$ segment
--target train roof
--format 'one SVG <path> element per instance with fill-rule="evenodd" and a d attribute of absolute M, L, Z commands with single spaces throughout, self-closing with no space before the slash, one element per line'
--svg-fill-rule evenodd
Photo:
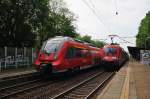
<path fill-rule="evenodd" d="M 55 38 L 50 38 L 46 41 L 52 40 L 63 41 L 74 41 L 74 39 L 70 37 L 57 36 L 53 37 Z"/>
<path fill-rule="evenodd" d="M 111 45 L 106 45 L 103 47 L 114 47 L 121 48 L 120 45 L 113 45 L 109 44 Z"/>
<path fill-rule="evenodd" d="M 52 40 L 57 41 L 61 42 L 59 41 L 63 42 L 67 41 L 71 41 L 72 43 L 76 48 L 89 49 L 95 50 L 99 50 L 99 48 L 98 48 L 94 45 L 90 43 L 85 42 L 78 39 L 74 39 L 70 37 L 64 36 L 56 36 L 53 38 L 51 38 L 46 41 L 54 41 Z M 72 42 L 72 41 L 73 41 L 74 42 Z"/>

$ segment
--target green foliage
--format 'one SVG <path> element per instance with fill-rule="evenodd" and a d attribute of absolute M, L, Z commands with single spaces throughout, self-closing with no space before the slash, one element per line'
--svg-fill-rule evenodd
<path fill-rule="evenodd" d="M 95 42 L 93 39 L 93 44 L 98 47 L 100 48 L 104 46 L 105 44 L 106 46 L 106 43 L 102 41 L 95 40 Z"/>
<path fill-rule="evenodd" d="M 58 36 L 66 36 L 75 37 L 76 35 L 76 33 L 74 25 L 72 23 L 75 19 L 74 20 L 74 15 L 68 10 L 69 9 L 64 6 L 66 6 L 64 2 L 62 1 L 64 0 L 43 0 L 45 1 L 39 0 L 41 4 L 37 5 L 37 8 L 39 8 L 39 12 L 42 12 L 38 14 L 38 18 L 40 22 L 38 26 L 38 32 L 37 30 L 38 35 L 37 42 L 37 46 L 41 46 L 43 42 L 44 41 L 48 39 L 49 38 L 53 37 L 57 35 Z M 44 2 L 46 3 L 43 3 Z"/>
<path fill-rule="evenodd" d="M 137 47 L 150 48 L 150 12 L 148 12 L 145 17 L 141 22 L 141 23 L 139 27 L 138 35 L 136 36 L 137 40 L 136 38 L 136 43 Z"/>
<path fill-rule="evenodd" d="M 96 46 L 96 47 L 100 47 L 99 48 L 104 46 L 106 43 L 98 40 L 92 40 L 91 37 L 92 36 L 86 35 L 82 37 L 79 35 L 75 38 L 81 40 L 82 41 L 86 41 L 84 42 L 90 43 Z"/>
<path fill-rule="evenodd" d="M 65 7 L 65 3 L 61 0 L 1 0 L 0 3 L 0 46 L 33 46 L 35 45 L 40 46 L 44 40 L 45 40 L 56 35 L 69 36 L 74 37 L 78 34 L 76 34 L 74 25 L 72 23 L 75 19 L 74 20 L 74 15 Z"/>
<path fill-rule="evenodd" d="M 32 27 L 29 21 L 31 21 L 34 17 L 35 10 L 33 6 L 32 1 L 28 0 L 1 0 L 0 3 L 0 46 L 32 46 L 34 43 L 35 35 L 33 31 L 32 33 Z"/>

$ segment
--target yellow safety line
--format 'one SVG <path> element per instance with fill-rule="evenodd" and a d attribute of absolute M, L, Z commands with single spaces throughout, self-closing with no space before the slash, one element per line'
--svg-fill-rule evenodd
<path fill-rule="evenodd" d="M 124 83 L 121 94 L 120 99 L 129 99 L 129 75 L 130 77 L 129 70 L 130 70 L 128 66 L 127 73 Z"/>

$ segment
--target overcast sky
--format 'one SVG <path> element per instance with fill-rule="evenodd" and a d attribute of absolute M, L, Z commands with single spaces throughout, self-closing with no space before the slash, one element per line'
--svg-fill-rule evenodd
<path fill-rule="evenodd" d="M 138 31 L 138 27 L 141 21 L 144 17 L 147 12 L 150 11 L 150 0 L 64 0 L 66 3 L 68 8 L 74 13 L 77 18 L 77 20 L 75 23 L 77 27 L 77 31 L 82 35 L 86 35 L 87 34 L 91 36 L 92 36 L 93 39 L 103 39 L 107 38 L 106 42 L 110 42 L 110 39 L 108 39 L 108 35 L 113 34 L 119 35 L 121 37 L 132 37 L 136 36 Z M 135 46 L 135 38 L 126 38 L 126 40 L 127 40 L 133 43 L 134 44 L 126 43 L 120 43 L 124 48 L 127 46 Z M 99 20 L 92 11 L 87 5 L 84 1 L 88 2 L 88 3 L 94 10 L 99 17 Z M 114 41 L 117 42 L 124 42 L 116 38 Z M 116 12 L 118 12 L 118 15 L 116 15 Z"/>

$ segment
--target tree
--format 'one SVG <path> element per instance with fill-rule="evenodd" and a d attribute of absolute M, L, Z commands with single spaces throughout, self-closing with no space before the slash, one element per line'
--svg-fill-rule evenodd
<path fill-rule="evenodd" d="M 100 48 L 104 46 L 105 44 L 106 46 L 106 43 L 102 41 L 95 40 L 94 43 L 94 45 Z"/>
<path fill-rule="evenodd" d="M 41 7 L 41 4 L 39 4 L 41 8 L 40 7 L 39 10 L 42 8 L 43 10 L 41 11 L 39 12 L 45 12 L 44 10 L 48 11 L 46 14 L 46 16 L 48 15 L 47 19 L 45 19 L 44 15 L 43 17 L 43 13 L 37 16 L 42 16 L 38 19 L 42 21 L 41 22 L 38 29 L 38 40 L 37 44 L 40 46 L 42 45 L 43 41 L 47 40 L 49 38 L 53 37 L 57 35 L 62 36 L 66 36 L 75 37 L 77 34 L 75 30 L 75 26 L 73 24 L 74 19 L 74 15 L 70 12 L 68 8 L 66 8 L 66 6 L 64 2 L 62 1 L 64 0 L 45 0 L 45 2 L 50 1 L 47 3 L 43 3 L 47 5 L 47 6 L 48 7 L 44 8 L 45 7 L 44 5 Z"/>
<path fill-rule="evenodd" d="M 76 39 L 78 39 L 82 41 L 84 41 L 88 43 L 90 43 L 97 47 L 99 47 L 99 48 L 104 46 L 106 43 L 98 40 L 94 40 L 90 38 L 92 37 L 88 35 L 86 35 L 82 37 L 78 34 L 76 37 Z"/>
<path fill-rule="evenodd" d="M 33 29 L 29 21 L 30 21 L 34 18 L 35 10 L 33 6 L 32 1 L 28 0 L 1 0 L 0 3 L 0 35 L 0 46 L 32 46 L 34 44 L 35 34 L 32 30 Z"/>
<path fill-rule="evenodd" d="M 139 28 L 138 33 L 136 37 L 137 39 L 136 38 L 136 43 L 137 47 L 150 48 L 150 10 L 146 15 L 144 19 L 142 20 L 140 25 Z"/>
<path fill-rule="evenodd" d="M 57 35 L 67 36 L 74 37 L 75 37 L 76 34 L 75 27 L 73 24 L 73 21 L 75 21 L 74 14 L 70 12 L 68 8 L 66 8 L 66 4 L 62 1 L 64 0 L 51 0 L 50 4 L 50 8 L 53 13 L 50 15 L 55 18 L 55 26 Z"/>
<path fill-rule="evenodd" d="M 18 47 L 27 46 L 34 46 L 35 44 L 39 46 L 46 40 L 51 37 L 54 37 L 55 35 L 59 35 L 75 37 L 76 34 L 75 27 L 73 24 L 74 19 L 74 15 L 70 12 L 68 8 L 65 7 L 65 3 L 61 0 L 1 0 L 0 3 L 0 46 L 20 46 Z"/>

